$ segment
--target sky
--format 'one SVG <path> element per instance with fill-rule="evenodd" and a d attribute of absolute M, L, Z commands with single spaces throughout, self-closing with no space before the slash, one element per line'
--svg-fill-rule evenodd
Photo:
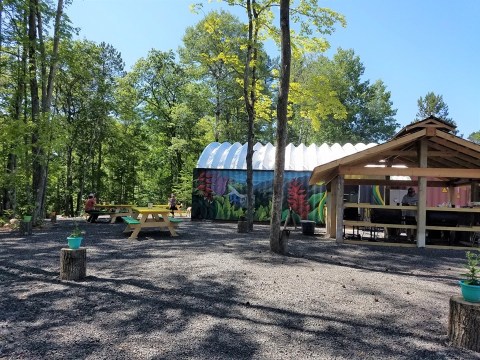
<path fill-rule="evenodd" d="M 468 137 L 472 133 L 480 130 L 480 20 L 480 0 L 319 0 L 320 6 L 329 8 L 345 16 L 347 23 L 345 28 L 338 26 L 336 31 L 327 38 L 331 46 L 327 56 L 333 55 L 337 48 L 353 49 L 365 67 L 364 80 L 374 81 L 382 80 L 391 94 L 391 100 L 397 112 L 395 117 L 401 128 L 412 122 L 418 111 L 417 100 L 430 92 L 441 95 L 449 108 L 449 115 L 456 123 L 460 136 Z M 244 20 L 244 14 L 240 8 L 203 0 L 73 0 L 73 4 L 67 7 L 65 11 L 75 27 L 80 28 L 79 38 L 93 41 L 109 43 L 121 53 L 128 71 L 138 59 L 147 56 L 150 50 L 175 51 L 182 45 L 182 38 L 187 27 L 196 25 L 210 10 L 218 10 L 221 6 Z M 195 14 L 190 11 L 190 3 L 204 2 L 203 13 Z M 278 49 L 273 48 L 269 50 L 271 57 L 279 56 Z"/>

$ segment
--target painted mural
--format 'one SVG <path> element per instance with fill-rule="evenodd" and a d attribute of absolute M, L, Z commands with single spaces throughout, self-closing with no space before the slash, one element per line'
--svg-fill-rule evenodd
<path fill-rule="evenodd" d="M 246 185 L 246 170 L 199 169 L 194 169 L 194 190 L 192 196 L 192 219 L 225 220 L 237 220 L 246 213 L 247 204 Z M 312 220 L 319 224 L 324 224 L 324 212 L 326 197 L 325 185 L 308 186 L 311 171 L 286 171 L 284 177 L 284 192 L 282 220 L 286 219 L 290 207 L 298 225 L 301 220 Z M 273 171 L 263 171 L 254 171 L 253 179 L 254 193 L 254 221 L 268 222 L 270 218 L 271 201 L 273 189 Z"/>
<path fill-rule="evenodd" d="M 200 169 L 196 168 L 193 175 L 194 187 L 192 198 L 192 206 L 191 217 L 195 220 L 227 220 L 236 221 L 246 214 L 247 204 L 246 170 Z M 324 185 L 315 185 L 311 186 L 308 184 L 312 171 L 286 171 L 284 175 L 284 197 L 282 203 L 282 221 L 286 220 L 290 207 L 296 223 L 300 225 L 300 220 L 313 220 L 319 225 L 325 224 L 327 192 Z M 271 200 L 273 191 L 273 171 L 263 170 L 254 170 L 253 175 L 254 199 L 254 221 L 261 222 L 266 222 L 270 221 Z M 345 202 L 366 202 L 374 204 L 380 204 L 384 203 L 382 195 L 383 187 L 373 186 L 346 186 Z"/>

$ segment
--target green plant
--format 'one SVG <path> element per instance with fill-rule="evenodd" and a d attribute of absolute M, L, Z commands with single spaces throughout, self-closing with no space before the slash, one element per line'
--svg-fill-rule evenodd
<path fill-rule="evenodd" d="M 25 205 L 17 207 L 17 212 L 20 217 L 22 217 L 26 215 L 32 215 L 35 208 L 35 206 L 33 205 Z"/>
<path fill-rule="evenodd" d="M 78 224 L 79 223 L 75 222 L 75 226 L 70 235 L 68 236 L 71 237 L 80 237 L 84 234 L 83 233 L 78 226 Z"/>
<path fill-rule="evenodd" d="M 465 265 L 468 271 L 468 272 L 461 275 L 467 278 L 465 282 L 466 284 L 473 285 L 480 285 L 480 266 L 479 268 L 480 260 L 480 253 L 475 253 L 468 251 L 466 253 L 467 262 Z"/>

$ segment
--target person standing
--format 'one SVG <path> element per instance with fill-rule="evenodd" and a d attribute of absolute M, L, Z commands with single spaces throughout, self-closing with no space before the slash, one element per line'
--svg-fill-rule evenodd
<path fill-rule="evenodd" d="M 94 207 L 95 207 L 96 203 L 96 199 L 93 193 L 90 193 L 85 203 L 84 210 L 85 212 L 89 214 L 89 217 L 87 218 L 87 222 L 95 223 L 98 217 L 99 216 Z"/>
<path fill-rule="evenodd" d="M 171 211 L 172 217 L 174 217 L 174 211 L 178 209 L 176 205 L 177 203 L 177 201 L 175 196 L 172 192 L 170 199 L 169 197 L 169 208 Z"/>
<path fill-rule="evenodd" d="M 415 191 L 411 186 L 407 191 L 407 192 L 402 199 L 402 206 L 416 206 L 418 203 L 418 196 Z M 405 225 L 416 225 L 417 223 L 416 219 L 417 211 L 413 210 L 405 210 Z M 416 231 L 413 229 L 407 229 L 407 236 L 412 242 L 416 235 Z"/>

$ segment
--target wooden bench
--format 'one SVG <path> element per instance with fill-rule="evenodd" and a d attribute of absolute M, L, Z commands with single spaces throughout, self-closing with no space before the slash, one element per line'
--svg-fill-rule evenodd
<path fill-rule="evenodd" d="M 385 232 L 387 228 L 402 229 L 417 229 L 417 225 L 405 224 L 389 224 L 374 222 L 366 221 L 344 220 L 343 223 L 344 227 L 346 226 L 350 226 L 357 229 L 357 234 L 359 228 L 368 229 L 370 232 L 370 238 L 376 238 L 377 229 L 384 229 Z M 345 229 L 344 231 L 344 237 L 345 235 Z"/>
<path fill-rule="evenodd" d="M 171 223 L 174 223 L 172 224 L 176 227 L 178 227 L 178 224 L 184 221 L 181 219 L 170 217 L 168 218 Z"/>
<path fill-rule="evenodd" d="M 127 223 L 128 225 L 139 224 L 140 224 L 140 221 L 130 216 L 123 216 L 121 217 L 123 221 Z"/>
<path fill-rule="evenodd" d="M 109 213 L 105 211 L 92 211 L 90 212 L 84 212 L 83 215 L 86 221 L 91 215 L 97 215 L 99 216 L 104 215 L 108 215 Z"/>
<path fill-rule="evenodd" d="M 417 225 L 401 224 L 395 224 L 375 223 L 364 221 L 356 221 L 344 220 L 343 224 L 347 226 L 373 227 L 382 227 L 406 229 L 417 229 Z M 426 230 L 434 230 L 453 231 L 476 232 L 480 232 L 480 226 L 455 226 L 457 227 L 449 226 L 430 226 L 426 225 Z"/>
<path fill-rule="evenodd" d="M 454 231 L 473 232 L 480 232 L 480 226 L 458 226 L 454 227 L 450 226 L 430 226 L 426 225 L 426 230 L 433 230 L 450 231 Z"/>
<path fill-rule="evenodd" d="M 132 215 L 131 214 L 131 212 L 109 212 L 108 214 L 110 217 L 110 223 L 115 223 L 117 219 L 117 218 L 121 218 Z"/>
<path fill-rule="evenodd" d="M 374 223 L 366 221 L 355 221 L 345 220 L 344 219 L 343 224 L 347 226 L 368 227 L 375 227 L 382 228 L 382 227 L 406 229 L 416 229 L 417 227 L 416 225 L 400 224 L 392 224 L 378 223 Z"/>
<path fill-rule="evenodd" d="M 179 214 L 179 216 L 186 216 L 188 215 L 188 211 L 181 206 L 179 205 L 177 205 L 177 210 L 173 210 L 174 215 L 175 214 Z M 168 210 L 170 212 L 171 212 L 170 208 L 168 204 L 164 205 L 160 204 L 162 205 L 153 205 L 153 207 L 158 208 L 160 208 Z"/>

